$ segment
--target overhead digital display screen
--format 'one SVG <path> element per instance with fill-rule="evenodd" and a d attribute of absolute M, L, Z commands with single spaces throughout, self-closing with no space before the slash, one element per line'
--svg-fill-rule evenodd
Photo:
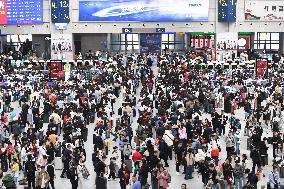
<path fill-rule="evenodd" d="M 209 7 L 209 0 L 79 0 L 79 20 L 82 21 L 146 21 L 150 22 L 161 21 L 177 21 L 175 22 L 184 21 L 208 21 Z"/>
<path fill-rule="evenodd" d="M 70 22 L 69 9 L 69 0 L 51 0 L 51 17 L 52 23 L 68 23 Z"/>
<path fill-rule="evenodd" d="M 0 24 L 41 24 L 43 21 L 43 7 L 42 9 L 43 0 L 0 0 Z"/>
<path fill-rule="evenodd" d="M 237 0 L 218 0 L 218 21 L 221 22 L 236 22 L 236 12 Z"/>

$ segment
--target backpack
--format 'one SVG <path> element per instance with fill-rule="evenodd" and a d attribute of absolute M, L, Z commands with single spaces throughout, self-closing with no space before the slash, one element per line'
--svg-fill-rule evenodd
<path fill-rule="evenodd" d="M 3 178 L 2 180 L 3 184 L 6 188 L 7 189 L 16 189 L 16 185 L 14 181 L 13 176 L 10 174 L 6 174 Z"/>
<path fill-rule="evenodd" d="M 242 178 L 243 176 L 243 169 L 241 165 L 237 165 L 234 170 L 234 177 L 237 178 Z"/>

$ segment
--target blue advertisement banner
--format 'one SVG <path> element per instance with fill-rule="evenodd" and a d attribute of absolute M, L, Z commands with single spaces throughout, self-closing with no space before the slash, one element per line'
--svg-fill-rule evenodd
<path fill-rule="evenodd" d="M 140 34 L 140 52 L 143 53 L 156 53 L 160 54 L 161 52 L 161 41 L 162 39 L 161 34 Z"/>
<path fill-rule="evenodd" d="M 153 21 L 177 21 L 175 22 L 184 21 L 208 21 L 209 7 L 209 0 L 146 0 L 79 0 L 79 20 L 82 21 Z"/>

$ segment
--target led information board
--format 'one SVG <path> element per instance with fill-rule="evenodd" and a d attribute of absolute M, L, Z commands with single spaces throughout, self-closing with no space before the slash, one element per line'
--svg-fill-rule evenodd
<path fill-rule="evenodd" d="M 43 7 L 42 9 L 43 0 L 0 0 L 0 24 L 41 24 L 43 21 Z"/>
<path fill-rule="evenodd" d="M 79 20 L 82 21 L 178 21 L 208 21 L 209 7 L 209 0 L 94 0 L 96 1 L 88 0 L 79 0 Z"/>
<path fill-rule="evenodd" d="M 236 22 L 236 12 L 237 0 L 218 0 L 218 21 L 221 22 Z"/>
<path fill-rule="evenodd" d="M 51 0 L 51 17 L 52 23 L 68 23 L 70 22 L 69 7 L 69 0 Z"/>

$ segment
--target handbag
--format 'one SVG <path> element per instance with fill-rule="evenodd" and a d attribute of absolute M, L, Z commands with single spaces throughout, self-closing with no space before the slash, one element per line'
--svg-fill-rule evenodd
<path fill-rule="evenodd" d="M 85 165 L 83 165 L 82 170 L 82 175 L 84 179 L 89 179 L 87 178 L 91 175 L 90 174 L 88 170 Z"/>

